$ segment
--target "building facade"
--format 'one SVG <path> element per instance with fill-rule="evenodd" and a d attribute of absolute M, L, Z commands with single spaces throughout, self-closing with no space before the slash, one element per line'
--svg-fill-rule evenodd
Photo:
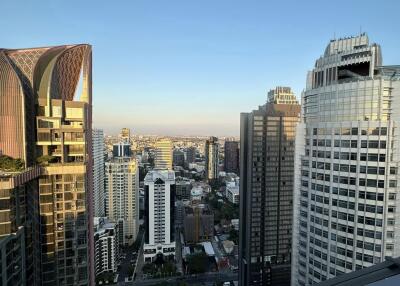
<path fill-rule="evenodd" d="M 155 168 L 158 169 L 165 169 L 172 170 L 173 156 L 173 145 L 171 140 L 167 139 L 161 139 L 156 142 L 155 147 Z"/>
<path fill-rule="evenodd" d="M 176 150 L 173 150 L 173 166 L 179 166 L 184 167 L 185 165 L 185 153 L 182 151 L 178 149 L 174 149 Z"/>
<path fill-rule="evenodd" d="M 310 285 L 349 272 L 364 268 L 383 261 L 385 257 L 396 257 L 400 255 L 400 232 L 398 228 L 400 209 L 397 183 L 399 179 L 398 168 L 400 159 L 398 129 L 400 117 L 400 66 L 382 66 L 381 47 L 376 44 L 370 44 L 366 33 L 354 37 L 332 40 L 328 45 L 323 56 L 316 61 L 314 69 L 308 74 L 307 85 L 302 97 L 303 105 L 303 122 L 298 133 L 302 135 L 296 143 L 299 154 L 298 167 L 300 171 L 296 175 L 296 187 L 300 191 L 294 203 L 296 208 L 295 217 L 298 221 L 293 240 L 293 285 Z"/>
<path fill-rule="evenodd" d="M 104 217 L 94 217 L 94 227 L 95 229 L 94 234 L 95 256 L 95 270 L 96 276 L 105 273 L 116 273 L 118 268 L 119 258 L 119 241 L 118 224 L 114 222 L 110 221 Z"/>
<path fill-rule="evenodd" d="M 185 242 L 190 244 L 199 242 L 210 241 L 214 234 L 214 216 L 213 214 L 206 205 L 197 205 L 195 206 L 188 206 L 184 208 L 183 225 L 183 230 Z"/>
<path fill-rule="evenodd" d="M 190 200 L 191 193 L 192 187 L 192 181 L 189 179 L 182 177 L 176 177 L 175 190 L 176 201 L 177 200 Z"/>
<path fill-rule="evenodd" d="M 104 139 L 104 135 L 103 130 L 99 129 L 93 129 L 92 136 L 92 142 L 93 164 L 93 188 L 94 210 L 94 217 L 105 217 L 105 201 L 104 178 L 104 156 L 105 156 L 104 152 L 105 148 Z"/>
<path fill-rule="evenodd" d="M 281 103 L 281 89 L 276 89 L 269 94 L 267 103 L 250 113 L 241 113 L 241 126 L 240 147 L 241 155 L 240 178 L 240 221 L 241 227 L 239 233 L 239 277 L 240 285 L 290 285 L 292 220 L 293 209 L 292 205 L 294 186 L 294 163 L 295 135 L 296 127 L 300 119 L 300 106 L 291 92 L 292 103 Z M 285 91 L 290 89 L 285 87 Z M 282 94 L 286 97 L 287 93 Z"/>
<path fill-rule="evenodd" d="M 227 186 L 226 189 L 226 197 L 228 200 L 229 201 L 234 204 L 239 204 L 240 202 L 240 193 L 239 186 L 235 186 L 237 185 L 233 186 Z"/>
<path fill-rule="evenodd" d="M 225 141 L 224 146 L 224 171 L 227 173 L 232 173 L 239 174 L 239 142 L 235 141 Z"/>
<path fill-rule="evenodd" d="M 218 177 L 219 167 L 219 147 L 218 138 L 216 137 L 210 137 L 207 141 L 206 139 L 205 148 L 205 171 L 206 179 L 210 180 L 219 178 Z"/>
<path fill-rule="evenodd" d="M 120 245 L 132 245 L 136 240 L 139 229 L 139 178 L 138 163 L 135 159 L 129 158 L 117 157 L 110 160 L 105 163 L 105 179 L 106 201 L 106 214 L 109 219 L 115 222 L 118 222 L 119 231 L 119 241 Z"/>
<path fill-rule="evenodd" d="M 186 166 L 189 166 L 189 164 L 194 163 L 195 163 L 196 159 L 196 155 L 197 151 L 196 147 L 193 147 L 193 146 L 186 149 L 186 159 L 185 157 L 186 162 Z"/>
<path fill-rule="evenodd" d="M 144 180 L 145 190 L 145 227 L 144 258 L 145 262 L 153 262 L 159 257 L 175 257 L 175 227 L 174 220 L 175 216 L 174 212 L 175 200 L 175 175 L 173 171 L 167 170 L 154 170 L 149 172 L 148 172 Z"/>
<path fill-rule="evenodd" d="M 26 285 L 27 281 L 32 281 L 38 285 L 40 264 L 38 265 L 40 254 L 38 251 L 39 242 L 34 239 L 38 232 L 39 222 L 37 200 L 35 205 L 33 200 L 38 194 L 36 179 L 40 176 L 40 168 L 33 167 L 27 169 L 15 172 L 5 172 L 0 170 L 0 206 L 1 204 L 0 217 L 0 285 Z"/>
<path fill-rule="evenodd" d="M 113 157 L 130 157 L 132 156 L 131 149 L 131 144 L 126 142 L 118 142 L 120 143 L 113 144 Z"/>
<path fill-rule="evenodd" d="M 65 46 L 10 50 L 0 49 L 0 153 L 23 161 L 26 168 L 33 167 L 36 163 L 41 163 L 40 176 L 32 180 L 31 186 L 35 186 L 38 195 L 34 197 L 28 196 L 26 202 L 29 208 L 37 208 L 38 212 L 31 218 L 39 223 L 35 228 L 38 233 L 33 233 L 31 238 L 34 242 L 37 256 L 34 265 L 35 278 L 28 282 L 38 285 L 93 285 L 94 279 L 92 208 L 93 201 L 92 192 L 92 129 L 91 45 L 67 45 Z M 79 98 L 75 93 L 82 73 L 82 93 Z"/>

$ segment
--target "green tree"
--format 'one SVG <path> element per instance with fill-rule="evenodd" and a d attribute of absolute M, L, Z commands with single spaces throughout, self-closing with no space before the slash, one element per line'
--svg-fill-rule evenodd
<path fill-rule="evenodd" d="M 134 266 L 130 265 L 129 264 L 128 271 L 128 276 L 133 276 L 135 270 Z"/>
<path fill-rule="evenodd" d="M 188 257 L 188 267 L 190 272 L 193 273 L 204 273 L 207 269 L 208 262 L 208 258 L 206 254 L 202 252 L 200 253 L 193 254 Z"/>
<path fill-rule="evenodd" d="M 0 170 L 13 172 L 20 171 L 24 169 L 24 161 L 21 159 L 15 159 L 9 156 L 4 155 L 0 155 Z"/>
<path fill-rule="evenodd" d="M 236 230 L 232 228 L 229 233 L 229 240 L 231 240 L 236 244 L 238 244 L 239 236 L 239 232 Z"/>

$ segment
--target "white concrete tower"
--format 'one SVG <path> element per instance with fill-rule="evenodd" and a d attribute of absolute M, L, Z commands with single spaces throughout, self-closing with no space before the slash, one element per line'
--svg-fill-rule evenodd
<path fill-rule="evenodd" d="M 298 191 L 294 201 L 295 211 L 294 217 L 297 227 L 294 231 L 292 285 L 310 285 L 349 272 L 370 266 L 384 260 L 386 256 L 395 257 L 400 256 L 400 197 L 397 185 L 399 179 L 398 170 L 400 159 L 399 147 L 400 101 L 400 66 L 382 66 L 380 45 L 370 43 L 366 34 L 354 37 L 332 40 L 328 45 L 323 56 L 316 61 L 314 69 L 308 75 L 307 85 L 302 97 L 303 107 L 303 122 L 298 133 L 302 138 L 297 140 L 297 148 L 300 156 L 295 181 Z"/>

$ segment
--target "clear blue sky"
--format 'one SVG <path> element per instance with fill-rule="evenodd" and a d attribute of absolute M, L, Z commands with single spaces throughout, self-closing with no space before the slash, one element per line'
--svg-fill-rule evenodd
<path fill-rule="evenodd" d="M 367 32 L 371 41 L 382 44 L 384 64 L 400 64 L 400 34 L 399 29 L 400 1 L 351 1 L 347 0 L 325 1 L 273 1 L 195 0 L 136 1 L 46 0 L 2 0 L 0 4 L 1 47 L 16 48 L 76 43 L 88 43 L 93 45 L 94 91 L 94 125 L 112 133 L 125 126 L 132 128 L 134 133 L 148 134 L 239 135 L 239 113 L 250 111 L 265 102 L 267 90 L 278 85 L 287 85 L 292 87 L 298 96 L 305 85 L 306 73 L 322 53 L 330 38 L 357 34 L 361 30 Z"/>

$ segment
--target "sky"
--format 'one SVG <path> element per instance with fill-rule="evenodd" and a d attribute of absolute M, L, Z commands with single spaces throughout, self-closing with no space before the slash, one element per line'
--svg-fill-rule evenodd
<path fill-rule="evenodd" d="M 304 1 L 269 1 L 203 0 L 125 1 L 79 0 L 0 0 L 1 15 L 0 20 L 0 48 L 21 48 L 68 44 L 87 43 L 93 45 L 93 99 L 94 127 L 104 129 L 107 134 L 115 134 L 123 127 L 129 127 L 136 134 L 239 136 L 240 113 L 250 111 L 265 103 L 268 90 L 278 86 L 290 86 L 299 98 L 305 85 L 307 71 L 312 69 L 315 61 L 323 52 L 330 39 L 349 36 L 367 32 L 371 42 L 381 43 L 384 64 L 400 64 L 400 36 L 398 19 L 400 8 L 400 1 L 343 0 L 329 1 L 314 0 Z"/>

